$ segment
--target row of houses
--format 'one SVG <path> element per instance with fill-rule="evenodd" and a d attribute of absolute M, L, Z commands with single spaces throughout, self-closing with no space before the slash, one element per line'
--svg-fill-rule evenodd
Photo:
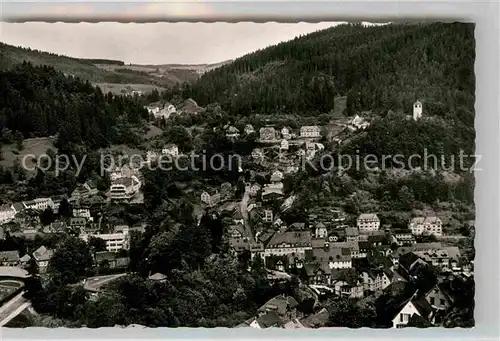
<path fill-rule="evenodd" d="M 0 225 L 2 225 L 13 221 L 16 216 L 20 213 L 27 210 L 33 210 L 31 211 L 41 212 L 49 208 L 57 213 L 60 204 L 63 199 L 69 199 L 64 195 L 60 195 L 56 196 L 43 198 L 37 198 L 32 200 L 19 202 L 12 204 L 5 204 L 0 207 Z"/>
<path fill-rule="evenodd" d="M 299 130 L 298 134 L 294 133 L 292 129 L 288 127 L 284 127 L 280 130 L 276 130 L 273 126 L 266 126 L 259 129 L 259 135 L 260 141 L 265 142 L 274 141 L 282 139 L 285 140 L 289 140 L 297 137 L 304 138 L 321 138 L 321 130 L 319 126 L 302 126 Z M 232 125 L 225 125 L 224 128 L 227 137 L 232 139 L 240 137 L 240 130 Z M 247 124 L 244 128 L 244 134 L 248 135 L 253 134 L 257 131 L 254 128 L 251 124 Z"/>
<path fill-rule="evenodd" d="M 16 250 L 12 251 L 0 251 L 0 266 L 27 267 L 32 259 L 34 260 L 38 268 L 38 272 L 42 274 L 46 272 L 49 262 L 54 253 L 54 250 L 49 249 L 44 246 L 40 246 L 38 249 L 33 252 L 31 256 L 28 253 L 20 257 L 19 251 Z"/>
<path fill-rule="evenodd" d="M 441 236 L 443 235 L 442 226 L 442 221 L 439 217 L 433 216 L 428 216 L 424 217 L 418 217 L 412 218 L 408 225 L 408 229 L 410 230 L 413 235 L 430 235 Z M 374 231 L 380 229 L 380 220 L 376 214 L 372 213 L 366 213 L 360 215 L 357 219 L 357 226 L 360 231 Z"/>

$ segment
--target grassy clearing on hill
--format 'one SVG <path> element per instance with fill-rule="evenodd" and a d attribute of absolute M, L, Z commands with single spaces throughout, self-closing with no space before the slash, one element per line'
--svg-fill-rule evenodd
<path fill-rule="evenodd" d="M 93 83 L 97 86 L 105 93 L 111 92 L 112 94 L 118 95 L 131 92 L 132 91 L 140 91 L 144 93 L 151 92 L 155 89 L 161 92 L 165 90 L 165 88 L 156 85 L 148 84 L 133 84 L 129 83 L 125 84 L 117 83 Z"/>
<path fill-rule="evenodd" d="M 32 154 L 37 158 L 41 155 L 46 153 L 48 149 L 52 149 L 57 153 L 57 149 L 54 145 L 53 138 L 49 137 L 45 137 L 43 138 L 37 138 L 27 139 L 23 141 L 23 149 L 20 151 L 18 151 L 16 145 L 12 144 L 4 145 L 1 150 L 2 154 L 2 160 L 0 161 L 0 165 L 7 167 L 13 166 L 16 160 L 22 161 L 23 157 Z M 32 167 L 36 164 L 27 159 L 26 165 L 29 167 Z"/>

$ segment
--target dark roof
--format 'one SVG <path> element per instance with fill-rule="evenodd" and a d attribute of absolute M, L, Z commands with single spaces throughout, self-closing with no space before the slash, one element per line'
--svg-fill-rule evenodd
<path fill-rule="evenodd" d="M 245 250 L 249 250 L 250 248 L 250 244 L 247 238 L 241 238 L 237 239 L 235 238 L 231 238 L 229 241 L 230 246 L 236 251 L 239 252 Z"/>
<path fill-rule="evenodd" d="M 0 261 L 11 262 L 18 262 L 20 258 L 19 255 L 19 251 L 15 250 L 13 251 L 1 251 L 0 254 Z"/>
<path fill-rule="evenodd" d="M 278 232 L 273 235 L 269 241 L 267 246 L 277 246 L 284 243 L 293 245 L 298 246 L 310 246 L 312 238 L 310 232 L 306 231 L 286 231 L 284 232 Z"/>
<path fill-rule="evenodd" d="M 310 315 L 304 319 L 300 320 L 300 322 L 304 327 L 311 328 L 315 328 L 322 327 L 328 322 L 330 314 L 326 308 L 324 308 L 315 314 Z"/>
<path fill-rule="evenodd" d="M 99 251 L 95 253 L 95 259 L 98 263 L 105 260 L 113 260 L 115 259 L 115 255 L 114 252 L 106 251 Z"/>
<path fill-rule="evenodd" d="M 350 261 L 351 259 L 350 250 L 345 248 L 336 248 L 332 247 L 326 248 L 313 248 L 312 253 L 313 260 L 314 260 L 320 263 L 326 262 L 327 264 L 331 261 Z"/>
<path fill-rule="evenodd" d="M 382 235 L 369 235 L 368 237 L 368 241 L 372 243 L 375 242 L 385 242 L 387 240 L 386 236 Z"/>
<path fill-rule="evenodd" d="M 350 286 L 351 285 L 355 286 L 358 280 L 358 277 L 355 269 L 351 268 L 347 268 L 349 269 L 333 269 L 331 272 L 331 278 L 332 280 L 343 281 L 347 282 Z"/>
<path fill-rule="evenodd" d="M 358 243 L 360 251 L 361 250 L 366 250 L 372 248 L 372 244 L 370 242 L 366 241 L 359 241 Z"/>
<path fill-rule="evenodd" d="M 305 223 L 296 223 L 298 222 L 292 224 L 291 223 L 290 228 L 294 227 L 292 228 L 303 229 L 305 227 Z"/>
<path fill-rule="evenodd" d="M 261 316 L 256 320 L 260 327 L 263 328 L 267 328 L 282 324 L 283 323 L 276 312 L 272 311 L 270 311 L 265 314 Z"/>
<path fill-rule="evenodd" d="M 399 257 L 399 265 L 403 267 L 407 271 L 409 271 L 412 265 L 413 264 L 420 259 L 417 255 L 412 252 L 408 252 L 410 253 L 403 254 L 403 255 Z"/>
<path fill-rule="evenodd" d="M 286 297 L 282 295 L 278 295 L 271 299 L 258 309 L 259 312 L 267 312 L 271 311 L 276 313 L 281 316 L 285 315 L 288 309 L 293 309 L 298 305 L 297 301 L 291 296 Z"/>
<path fill-rule="evenodd" d="M 416 298 L 415 297 L 412 301 L 413 304 L 422 316 L 426 318 L 431 314 L 433 310 L 431 306 L 424 297 L 420 296 L 422 297 Z"/>
<path fill-rule="evenodd" d="M 413 314 L 410 318 L 408 324 L 408 326 L 422 327 L 426 328 L 428 327 L 432 327 L 432 325 L 429 321 L 429 320 L 417 314 Z"/>
<path fill-rule="evenodd" d="M 352 228 L 350 227 L 345 229 L 345 235 L 348 236 L 358 236 L 359 234 L 359 232 L 357 228 Z"/>
<path fill-rule="evenodd" d="M 238 210 L 236 210 L 233 215 L 233 219 L 243 219 L 243 217 L 240 211 Z"/>

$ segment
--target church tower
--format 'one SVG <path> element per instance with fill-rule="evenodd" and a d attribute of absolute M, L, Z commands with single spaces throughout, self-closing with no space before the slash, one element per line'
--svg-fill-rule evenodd
<path fill-rule="evenodd" d="M 422 104 L 421 102 L 417 100 L 413 105 L 413 119 L 416 121 L 421 118 L 422 114 Z"/>

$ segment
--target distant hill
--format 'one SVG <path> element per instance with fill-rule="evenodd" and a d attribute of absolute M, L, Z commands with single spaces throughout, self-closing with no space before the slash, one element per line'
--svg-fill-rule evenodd
<path fill-rule="evenodd" d="M 34 65 L 46 65 L 51 66 L 69 75 L 76 76 L 89 81 L 95 84 L 115 84 L 150 85 L 158 87 L 171 87 L 177 83 L 181 83 L 187 81 L 194 81 L 199 77 L 197 71 L 183 67 L 178 69 L 172 68 L 164 72 L 156 72 L 159 67 L 155 66 L 126 65 L 123 61 L 102 59 L 84 59 L 76 58 L 25 48 L 0 43 L 0 69 L 8 69 L 26 60 Z"/>
<path fill-rule="evenodd" d="M 347 96 L 346 114 L 350 115 L 365 111 L 382 112 L 403 110 L 409 113 L 413 102 L 418 99 L 424 102 L 427 114 L 440 115 L 456 110 L 458 106 L 470 112 L 474 112 L 474 93 L 475 87 L 474 64 L 475 54 L 474 25 L 457 23 L 420 23 L 416 24 L 394 24 L 379 26 L 363 26 L 359 24 L 340 25 L 293 39 L 244 56 L 202 75 L 186 95 L 204 106 L 211 102 L 219 102 L 223 108 L 234 114 L 243 115 L 258 113 L 266 114 L 279 112 L 306 115 L 314 115 L 332 110 L 336 96 Z"/>

